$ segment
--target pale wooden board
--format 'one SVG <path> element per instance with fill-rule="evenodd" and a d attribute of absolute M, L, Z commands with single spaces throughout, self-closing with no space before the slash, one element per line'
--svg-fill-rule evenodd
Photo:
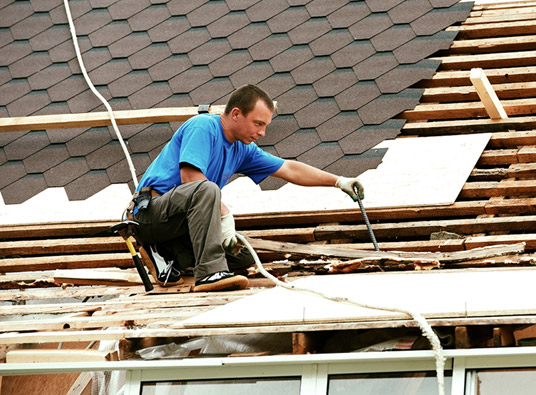
<path fill-rule="evenodd" d="M 385 140 L 374 148 L 388 148 L 387 152 L 378 168 L 369 170 L 358 177 L 365 186 L 365 198 L 362 203 L 367 208 L 448 205 L 454 202 L 491 137 L 490 132 L 481 134 Z M 241 177 L 223 188 L 223 200 L 235 214 L 342 209 L 356 208 L 356 203 L 338 189 L 329 187 L 304 187 L 288 184 L 275 191 L 263 191 L 247 177 Z"/>
<path fill-rule="evenodd" d="M 533 289 L 536 278 L 536 268 L 510 269 L 452 270 L 413 272 L 354 274 L 323 276 L 313 276 L 291 283 L 296 286 L 310 288 L 338 297 L 347 298 L 370 305 L 404 308 L 419 312 L 428 318 L 457 318 L 527 314 L 536 314 L 536 300 L 533 296 Z M 208 327 L 343 322 L 379 321 L 406 318 L 405 314 L 372 309 L 331 301 L 312 294 L 288 290 L 280 287 L 276 287 L 236 301 L 183 321 L 182 327 Z"/>

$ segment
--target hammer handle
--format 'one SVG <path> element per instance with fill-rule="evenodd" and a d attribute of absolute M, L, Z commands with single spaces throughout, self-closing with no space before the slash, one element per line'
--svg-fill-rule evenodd
<path fill-rule="evenodd" d="M 146 292 L 152 291 L 154 288 L 142 263 L 140 258 L 135 250 L 131 241 L 128 237 L 126 243 L 130 252 L 134 262 L 137 270 L 141 278 L 145 288 Z"/>

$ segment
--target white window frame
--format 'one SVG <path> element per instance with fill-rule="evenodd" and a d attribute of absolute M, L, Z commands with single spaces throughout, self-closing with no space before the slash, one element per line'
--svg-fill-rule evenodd
<path fill-rule="evenodd" d="M 70 363 L 0 364 L 0 376 L 15 375 L 120 370 L 126 371 L 126 380 L 125 395 L 139 395 L 142 382 L 153 381 L 175 381 L 179 380 L 290 377 L 301 377 L 301 395 L 327 395 L 328 376 L 336 374 L 382 373 L 418 371 L 435 371 L 435 360 L 432 351 L 399 351 L 387 352 L 352 353 L 221 358 L 206 358 L 148 361 L 133 361 Z M 452 390 L 450 395 L 473 395 L 470 388 L 466 388 L 466 378 L 471 376 L 471 372 L 477 369 L 498 368 L 519 368 L 536 367 L 536 347 L 511 347 L 501 348 L 458 350 L 445 350 L 445 370 L 452 370 Z"/>

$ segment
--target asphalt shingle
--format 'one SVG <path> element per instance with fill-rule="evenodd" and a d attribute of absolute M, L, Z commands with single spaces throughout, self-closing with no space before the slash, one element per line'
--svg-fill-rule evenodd
<path fill-rule="evenodd" d="M 262 22 L 256 23 L 250 23 L 243 28 L 232 34 L 228 37 L 228 41 L 233 49 L 246 49 L 258 42 L 264 39 L 270 35 L 270 30 L 266 23 Z"/>
<path fill-rule="evenodd" d="M 343 138 L 339 140 L 340 146 L 345 154 L 362 154 L 364 150 L 363 147 L 373 147 L 387 139 L 392 139 L 399 135 L 401 129 L 405 122 L 405 120 L 393 119 L 394 120 L 389 120 L 379 125 L 367 125 L 362 127 L 357 130 L 352 132 Z"/>
<path fill-rule="evenodd" d="M 336 142 L 361 127 L 363 124 L 356 111 L 342 111 L 316 128 L 322 142 Z"/>
<path fill-rule="evenodd" d="M 410 86 L 434 73 L 438 63 L 422 60 L 451 44 L 455 34 L 442 29 L 466 18 L 471 5 L 451 0 L 333 0 L 270 0 L 91 0 L 70 2 L 84 62 L 93 82 L 115 110 L 223 104 L 234 89 L 247 83 L 259 84 L 278 102 L 278 109 L 266 135 L 257 142 L 265 150 L 288 159 L 297 159 L 340 174 L 354 175 L 378 164 L 384 153 L 369 149 L 382 139 L 395 137 L 402 125 L 393 117 L 417 103 L 423 91 Z M 0 116 L 16 116 L 103 111 L 104 107 L 88 88 L 76 59 L 62 0 L 15 1 L 0 8 Z M 42 147 L 35 141 L 28 144 L 26 133 L 13 132 L 0 134 L 1 191 L 12 204 L 39 192 L 45 186 L 65 186 L 70 198 L 83 199 L 112 183 L 132 183 L 125 161 L 109 128 L 61 129 L 37 132 L 44 142 Z M 157 155 L 179 123 L 150 125 L 124 125 L 119 128 L 127 140 L 140 176 Z M 262 188 L 277 188 L 283 181 L 268 179 L 261 183 Z M 12 192 L 21 187 L 26 189 L 20 195 Z"/>

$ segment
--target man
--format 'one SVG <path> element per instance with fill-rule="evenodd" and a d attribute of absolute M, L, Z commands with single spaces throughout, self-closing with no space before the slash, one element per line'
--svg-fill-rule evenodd
<path fill-rule="evenodd" d="M 140 250 L 143 262 L 161 285 L 167 286 L 181 283 L 180 272 L 188 267 L 194 267 L 195 286 L 193 292 L 238 289 L 247 288 L 248 278 L 231 272 L 251 266 L 255 261 L 247 250 L 236 251 L 237 241 L 233 215 L 221 201 L 221 189 L 236 172 L 249 176 L 257 184 L 270 175 L 302 186 L 337 186 L 356 200 L 355 189 L 363 196 L 363 187 L 357 179 L 340 177 L 297 161 L 284 160 L 262 151 L 253 143 L 265 134 L 265 129 L 272 119 L 274 104 L 266 92 L 254 85 L 246 85 L 236 90 L 229 99 L 223 115 L 201 114 L 190 119 L 182 125 L 142 177 L 130 207 L 130 215 L 138 222 L 136 238 L 143 246 Z"/>

